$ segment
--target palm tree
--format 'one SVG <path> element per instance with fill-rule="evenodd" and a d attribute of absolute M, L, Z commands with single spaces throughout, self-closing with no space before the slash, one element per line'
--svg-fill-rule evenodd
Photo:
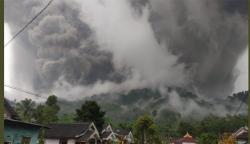
<path fill-rule="evenodd" d="M 135 123 L 134 126 L 134 127 L 135 136 L 137 143 L 144 144 L 153 144 L 158 143 L 160 142 L 158 133 L 157 128 L 157 127 L 154 123 L 153 119 L 147 114 L 146 114 L 143 116 L 138 118 Z"/>
<path fill-rule="evenodd" d="M 18 114 L 21 118 L 23 121 L 27 122 L 31 122 L 32 120 L 35 108 L 35 104 L 36 106 L 35 102 L 30 99 L 26 99 L 24 100 L 23 100 L 16 104 L 16 110 Z"/>

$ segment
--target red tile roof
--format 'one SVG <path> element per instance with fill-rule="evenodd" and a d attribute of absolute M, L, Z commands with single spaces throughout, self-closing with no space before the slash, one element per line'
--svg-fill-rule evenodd
<path fill-rule="evenodd" d="M 185 136 L 179 139 L 173 141 L 170 143 L 177 144 L 181 144 L 186 142 L 187 143 L 193 143 L 197 144 L 197 142 L 188 132 Z"/>

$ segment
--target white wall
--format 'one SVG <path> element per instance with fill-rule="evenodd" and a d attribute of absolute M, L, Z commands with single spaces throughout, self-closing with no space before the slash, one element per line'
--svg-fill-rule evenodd
<path fill-rule="evenodd" d="M 240 144 L 245 144 L 247 142 L 245 141 L 238 141 L 235 143 Z"/>
<path fill-rule="evenodd" d="M 45 144 L 59 144 L 59 139 L 45 139 Z"/>
<path fill-rule="evenodd" d="M 75 144 L 75 140 L 71 139 L 70 141 L 69 139 L 67 144 Z"/>
<path fill-rule="evenodd" d="M 45 139 L 45 144 L 59 144 L 59 139 Z M 71 139 L 69 140 L 68 140 L 67 144 L 75 144 L 75 140 Z"/>

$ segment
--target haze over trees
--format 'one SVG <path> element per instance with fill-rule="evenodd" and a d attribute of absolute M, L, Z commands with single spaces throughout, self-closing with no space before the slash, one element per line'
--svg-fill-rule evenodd
<path fill-rule="evenodd" d="M 220 137 L 219 136 L 226 132 L 230 133 L 247 124 L 248 122 L 247 115 L 238 114 L 232 115 L 214 115 L 210 114 L 201 119 L 197 119 L 190 115 L 188 117 L 184 117 L 176 112 L 169 110 L 162 112 L 152 106 L 150 107 L 154 110 L 143 113 L 131 107 L 135 115 L 133 116 L 129 115 L 125 115 L 124 111 L 119 107 L 122 106 L 115 103 L 107 105 L 107 103 L 104 105 L 101 100 L 95 101 L 94 99 L 90 100 L 80 101 L 74 105 L 76 107 L 73 112 L 65 111 L 65 107 L 72 107 L 72 103 L 58 99 L 56 96 L 52 95 L 43 103 L 36 103 L 30 99 L 26 99 L 16 103 L 15 107 L 22 120 L 29 122 L 35 122 L 45 124 L 53 122 L 54 123 L 69 123 L 90 121 L 95 123 L 98 129 L 100 130 L 104 124 L 111 124 L 114 129 L 118 128 L 130 130 L 132 131 L 136 142 L 136 144 L 160 144 L 164 141 L 168 143 L 171 139 L 181 137 L 188 132 L 199 141 L 199 144 L 214 144 L 218 143 Z M 134 96 L 132 101 L 129 96 L 123 99 L 123 102 L 128 104 L 126 108 L 130 108 L 129 103 L 133 103 L 136 99 L 140 99 L 140 91 L 135 91 L 130 94 Z M 247 92 L 242 92 L 228 97 L 230 103 L 231 102 L 239 99 L 245 102 Z M 109 114 L 114 110 L 121 118 L 115 119 Z M 150 91 L 146 90 L 142 92 L 146 95 L 154 94 Z M 130 117 L 130 120 L 124 119 L 122 117 Z M 194 98 L 196 97 L 191 95 L 190 98 Z M 157 93 L 154 93 L 158 98 Z M 108 106 L 108 109 L 104 109 Z"/>

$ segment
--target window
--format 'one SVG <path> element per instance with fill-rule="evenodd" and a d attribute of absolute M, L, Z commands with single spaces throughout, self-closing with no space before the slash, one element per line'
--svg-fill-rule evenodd
<path fill-rule="evenodd" d="M 67 140 L 65 139 L 60 139 L 59 144 L 67 144 Z"/>
<path fill-rule="evenodd" d="M 87 144 L 84 142 L 75 142 L 75 144 Z"/>
<path fill-rule="evenodd" d="M 27 137 L 23 136 L 22 139 L 21 144 L 30 144 L 31 138 L 32 137 Z"/>
<path fill-rule="evenodd" d="M 95 139 L 91 139 L 90 141 L 89 139 L 89 144 L 96 144 L 96 140 Z"/>

